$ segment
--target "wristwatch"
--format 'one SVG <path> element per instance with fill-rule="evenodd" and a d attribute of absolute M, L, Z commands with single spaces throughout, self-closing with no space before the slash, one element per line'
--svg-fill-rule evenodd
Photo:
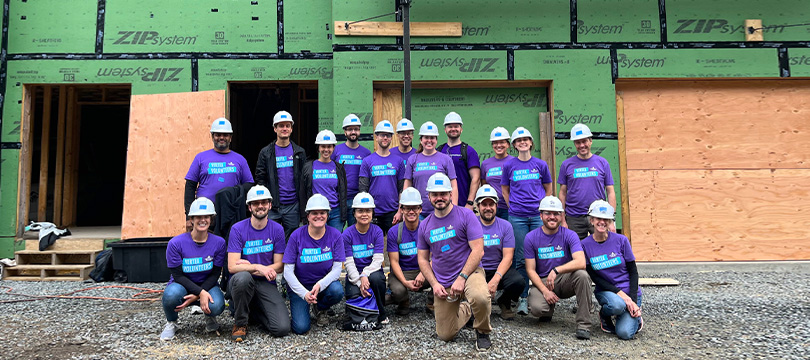
<path fill-rule="evenodd" d="M 474 202 L 469 200 L 468 200 L 466 202 L 467 205 L 472 205 L 470 206 L 474 205 Z"/>
<path fill-rule="evenodd" d="M 464 281 L 468 280 L 468 275 L 467 275 L 462 272 L 458 275 L 461 277 L 464 279 L 466 280 Z"/>

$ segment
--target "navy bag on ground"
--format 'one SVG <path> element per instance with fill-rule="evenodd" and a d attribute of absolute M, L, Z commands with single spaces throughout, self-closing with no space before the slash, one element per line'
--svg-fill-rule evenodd
<path fill-rule="evenodd" d="M 346 300 L 346 308 L 342 330 L 359 331 L 367 331 L 380 329 L 381 325 L 379 322 L 379 310 L 377 306 L 375 296 L 371 289 L 367 291 L 372 295 L 368 297 L 357 296 Z"/>

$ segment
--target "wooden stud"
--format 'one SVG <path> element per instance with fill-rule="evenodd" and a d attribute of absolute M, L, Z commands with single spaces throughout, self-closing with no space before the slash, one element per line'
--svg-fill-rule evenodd
<path fill-rule="evenodd" d="M 35 102 L 37 86 L 23 86 L 23 100 L 21 128 L 21 141 L 22 145 L 20 157 L 18 186 L 19 190 L 18 195 L 18 207 L 16 236 L 21 238 L 23 234 L 24 228 L 27 224 L 29 219 L 32 160 L 34 133 Z"/>
<path fill-rule="evenodd" d="M 763 32 L 762 19 L 746 19 L 744 23 L 745 41 L 764 41 Z"/>
<path fill-rule="evenodd" d="M 48 188 L 48 172 L 49 150 L 50 123 L 52 95 L 51 87 L 48 85 L 44 85 L 44 95 L 41 138 L 41 148 L 39 180 L 39 193 L 37 217 L 37 221 L 46 221 L 47 198 Z"/>
<path fill-rule="evenodd" d="M 62 221 L 61 219 L 62 226 L 73 226 L 72 220 L 76 205 L 73 188 L 75 184 L 73 175 L 75 164 L 74 152 L 78 152 L 78 144 L 75 143 L 75 133 L 74 128 L 76 125 L 76 91 L 75 87 L 71 86 L 67 88 L 67 109 L 66 114 L 67 118 L 65 134 L 65 157 L 63 204 Z"/>
<path fill-rule="evenodd" d="M 54 196 L 53 207 L 53 222 L 59 227 L 63 226 L 62 221 L 63 188 L 64 180 L 64 167 L 65 145 L 65 128 L 67 96 L 66 85 L 59 86 L 58 103 L 58 119 L 56 133 L 57 138 L 56 147 Z"/>
<path fill-rule="evenodd" d="M 75 225 L 77 220 L 77 211 L 78 187 L 78 183 L 80 151 L 81 107 L 77 105 L 74 109 L 74 113 L 73 116 L 75 120 L 74 126 L 72 130 L 73 132 L 73 142 L 76 151 L 73 152 L 73 168 L 71 176 L 71 196 L 73 204 L 70 214 L 70 217 L 67 222 L 68 224 Z M 75 96 L 78 98 L 78 92 Z"/>
<path fill-rule="evenodd" d="M 541 159 L 547 163 L 551 171 L 552 180 L 556 178 L 556 166 L 554 165 L 555 161 L 554 136 L 553 125 L 551 121 L 551 114 L 548 112 L 539 112 L 540 146 Z M 554 192 L 554 186 L 552 186 L 552 192 Z"/>
<path fill-rule="evenodd" d="M 620 198 L 622 217 L 622 232 L 632 243 L 631 230 L 631 221 L 629 201 L 629 195 L 627 177 L 626 144 L 624 114 L 624 103 L 621 90 L 616 93 L 617 124 L 618 140 L 619 171 L 621 199 Z"/>
<path fill-rule="evenodd" d="M 353 21 L 334 21 L 335 35 L 340 36 L 403 36 L 404 32 L 402 22 L 361 22 L 349 25 L 347 30 L 346 24 Z M 410 36 L 415 37 L 435 36 L 448 37 L 462 37 L 462 22 L 410 22 Z"/>

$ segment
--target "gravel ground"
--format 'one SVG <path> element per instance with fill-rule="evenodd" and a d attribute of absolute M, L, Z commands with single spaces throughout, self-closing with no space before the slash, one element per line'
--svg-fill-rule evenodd
<path fill-rule="evenodd" d="M 640 266 L 641 277 L 672 277 L 682 282 L 679 287 L 643 287 L 644 330 L 633 340 L 623 341 L 600 331 L 596 314 L 591 341 L 581 341 L 574 337 L 573 299 L 563 300 L 551 323 L 541 325 L 531 316 L 505 322 L 493 314 L 492 350 L 480 354 L 475 351 L 473 330 L 463 329 L 453 342 L 445 343 L 435 338 L 433 318 L 424 312 L 424 295 L 412 295 L 412 312 L 407 318 L 392 316 L 392 325 L 372 333 L 339 332 L 335 327 L 315 328 L 305 336 L 292 335 L 274 339 L 254 326 L 250 326 L 246 343 L 236 344 L 228 340 L 233 322 L 226 311 L 219 319 L 223 330 L 220 336 L 204 333 L 203 317 L 184 311 L 180 317 L 180 329 L 174 341 L 164 343 L 157 338 L 166 322 L 158 302 L 150 303 L 55 299 L 15 303 L 0 303 L 4 331 L 0 332 L 3 359 L 183 358 L 298 358 L 393 359 L 525 358 L 569 359 L 573 358 L 682 359 L 751 358 L 807 359 L 810 355 L 810 262 L 708 266 Z M 85 284 L 70 282 L 22 282 L 0 281 L 0 286 L 12 287 L 14 292 L 30 294 L 60 294 L 88 287 L 115 283 Z M 126 298 L 133 294 L 133 290 L 101 289 L 82 293 L 86 295 Z M 21 298 L 5 294 L 6 288 L 0 288 L 0 301 Z M 164 284 L 132 284 L 160 290 Z M 336 306 L 338 317 L 332 318 L 335 325 L 343 312 L 342 306 Z"/>

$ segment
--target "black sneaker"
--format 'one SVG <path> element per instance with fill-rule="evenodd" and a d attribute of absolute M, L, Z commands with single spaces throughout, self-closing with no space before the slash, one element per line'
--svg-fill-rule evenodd
<path fill-rule="evenodd" d="M 604 332 L 612 334 L 615 334 L 615 326 L 612 317 L 605 317 L 600 315 L 601 328 Z"/>
<path fill-rule="evenodd" d="M 548 323 L 552 321 L 552 317 L 550 316 L 541 316 L 543 317 L 539 317 L 538 319 L 540 323 Z"/>
<path fill-rule="evenodd" d="M 589 330 L 583 329 L 577 329 L 576 332 L 576 336 L 577 338 L 583 340 L 589 340 L 591 335 Z"/>
<path fill-rule="evenodd" d="M 481 352 L 489 350 L 491 346 L 491 342 L 489 336 L 489 334 L 485 334 L 481 333 L 476 330 L 476 349 Z"/>

